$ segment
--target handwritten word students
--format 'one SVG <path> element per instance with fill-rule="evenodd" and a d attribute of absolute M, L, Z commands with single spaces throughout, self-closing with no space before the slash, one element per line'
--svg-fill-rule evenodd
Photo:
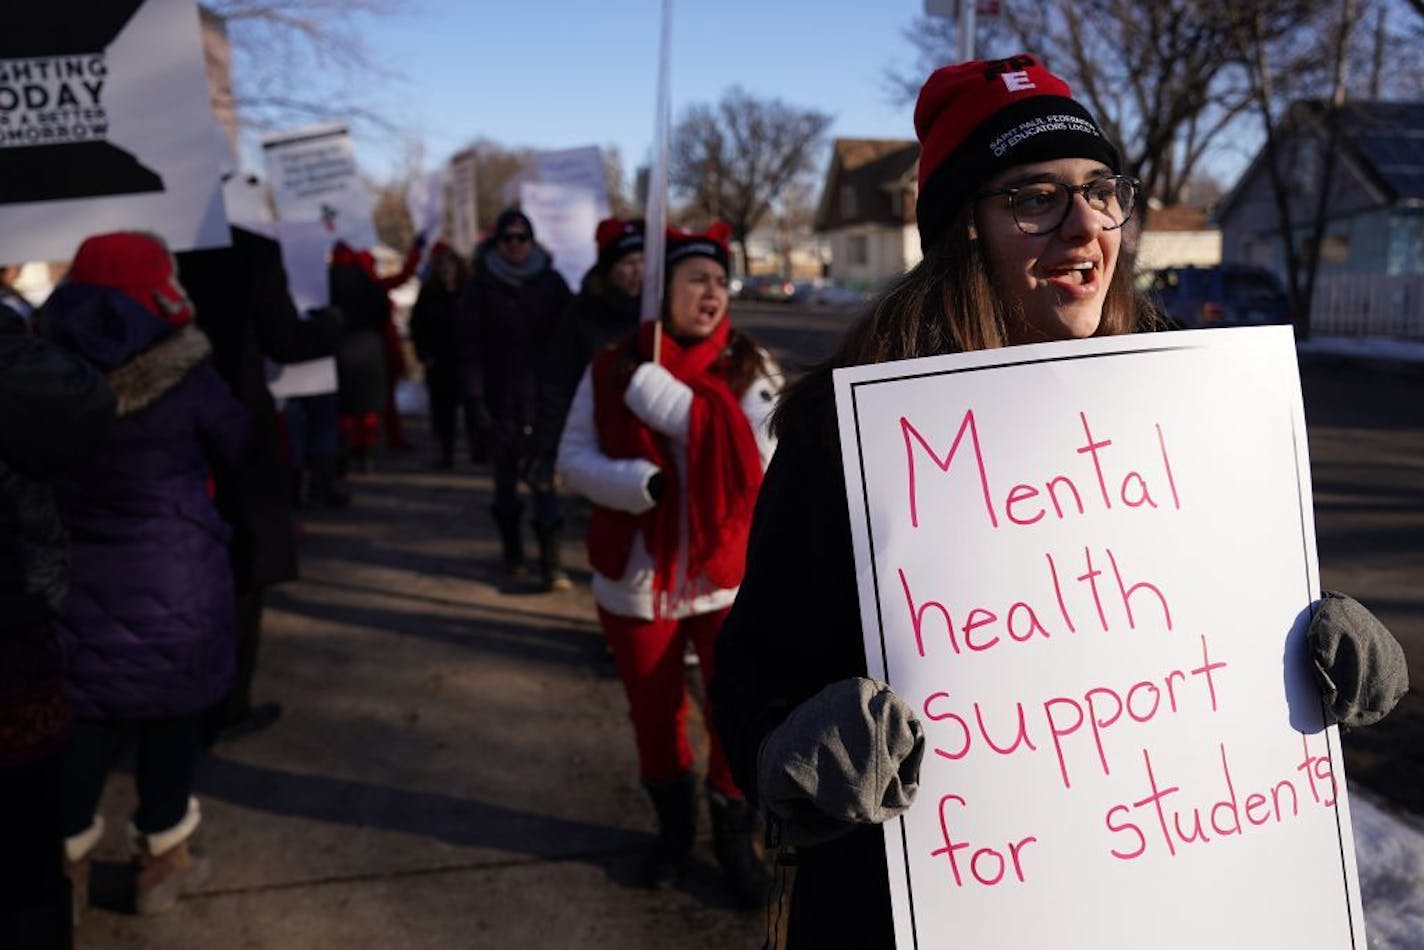
<path fill-rule="evenodd" d="M 874 302 L 830 358 L 791 387 L 772 420 L 779 447 L 762 486 L 741 591 L 719 637 L 711 695 L 714 717 L 736 779 L 775 817 L 785 839 L 799 846 L 786 935 L 790 947 L 884 948 L 894 946 L 882 824 L 913 803 L 926 743 L 914 710 L 884 684 L 868 680 L 832 382 L 834 367 L 1155 329 L 1152 311 L 1134 291 L 1121 233 L 1139 197 L 1137 181 L 1125 176 L 1120 154 L 1066 84 L 1030 56 L 945 66 L 928 77 L 914 117 L 921 148 L 917 218 L 925 258 Z M 1110 457 L 1089 419 L 1082 419 L 1085 440 L 1093 448 L 1063 472 L 1027 473 L 1019 485 L 985 485 L 986 515 L 1007 530 L 1039 518 L 1079 518 L 1079 505 L 1098 507 L 1174 503 L 1168 439 L 1158 457 L 1126 460 L 1136 480 L 1098 465 Z M 1370 722 L 1387 712 L 1407 688 L 1402 651 L 1387 631 L 1356 602 L 1332 595 L 1321 602 L 1308 633 L 1333 711 L 1345 725 Z M 922 619 L 925 649 L 1016 648 L 1011 629 L 959 631 L 957 645 L 946 641 L 946 619 L 924 613 L 934 594 L 909 577 L 905 595 Z M 904 433 L 925 478 L 975 480 L 978 465 L 967 437 L 954 460 Z M 1125 811 L 1115 815 L 1118 850 L 1173 846 L 1132 830 L 1149 824 Z M 1039 735 L 1069 742 L 1072 710 L 1066 704 L 1040 712 Z M 1033 843 L 1009 839 L 990 872 L 1013 875 Z M 942 803 L 946 856 L 970 864 L 951 837 L 957 814 L 951 801 Z M 1065 783 L 1078 762 L 1096 761 L 1079 750 L 1061 753 Z M 964 745 L 933 752 L 964 755 L 980 736 L 966 733 Z M 929 707 L 937 718 L 965 714 L 939 701 Z M 1149 593 L 1140 593 L 1142 610 L 1155 608 Z"/>

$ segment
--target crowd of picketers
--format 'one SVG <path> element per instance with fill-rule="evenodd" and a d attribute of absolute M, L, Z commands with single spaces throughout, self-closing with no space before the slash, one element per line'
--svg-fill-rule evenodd
<path fill-rule="evenodd" d="M 575 294 L 557 273 L 527 214 L 507 209 L 468 261 L 441 242 L 432 246 L 408 329 L 429 393 L 436 466 L 454 466 L 460 414 L 471 460 L 489 466 L 502 572 L 526 575 L 526 508 L 539 584 L 550 592 L 571 586 L 561 560 L 563 491 L 587 497 L 591 594 L 627 697 L 639 770 L 658 828 L 641 866 L 648 887 L 676 887 L 687 869 L 705 796 L 714 850 L 730 893 L 744 907 L 785 904 L 773 941 L 792 947 L 894 947 L 884 841 L 880 826 L 913 804 L 925 742 L 916 712 L 885 683 L 868 680 L 831 380 L 834 367 L 1156 329 L 1154 311 L 1134 289 L 1123 233 L 1139 195 L 1118 150 L 1062 80 L 1029 55 L 941 67 L 923 85 L 914 119 L 922 150 L 916 220 L 925 257 L 867 307 L 831 357 L 788 384 L 771 354 L 729 316 L 730 229 L 665 231 L 661 309 L 640 322 L 646 231 L 640 220 L 605 219 L 592 236 L 599 256 Z M 235 227 L 230 248 L 170 254 L 161 240 L 138 231 L 95 235 L 79 245 L 67 276 L 37 312 L 10 290 L 0 291 L 0 842 L 0 947 L 67 947 L 87 898 L 89 855 L 107 832 L 96 808 L 118 743 L 132 740 L 138 805 L 127 823 L 136 912 L 161 913 L 202 882 L 208 866 L 191 842 L 202 820 L 192 781 L 204 745 L 269 726 L 281 709 L 251 699 L 264 592 L 297 574 L 292 507 L 347 505 L 342 470 L 369 466 L 383 427 L 392 448 L 406 444 L 392 396 L 401 361 L 388 292 L 417 269 L 425 247 L 417 240 L 398 275 L 379 276 L 368 251 L 337 244 L 330 255 L 331 308 L 296 314 L 275 242 Z M 1355 600 L 1330 593 L 1314 606 L 1306 640 L 1326 704 L 1341 724 L 1366 725 L 1387 714 L 1408 686 L 1402 650 L 1390 633 Z M 338 393 L 288 400 L 280 415 L 268 390 L 266 365 L 336 356 Z M 706 771 L 697 775 L 685 721 L 687 649 L 696 652 L 710 705 Z M 774 884 L 756 833 L 764 820 L 796 857 L 793 888 Z"/>

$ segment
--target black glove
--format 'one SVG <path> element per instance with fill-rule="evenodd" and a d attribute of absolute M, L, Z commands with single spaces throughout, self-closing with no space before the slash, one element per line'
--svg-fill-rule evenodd
<path fill-rule="evenodd" d="M 666 484 L 666 480 L 663 473 L 660 469 L 649 476 L 645 485 L 645 490 L 648 495 L 655 503 L 659 501 L 665 489 Z"/>
<path fill-rule="evenodd" d="M 545 452 L 533 452 L 523 460 L 520 473 L 521 480 L 535 490 L 546 491 L 553 489 L 556 457 L 552 454 Z"/>
<path fill-rule="evenodd" d="M 1317 680 L 1325 702 L 1341 725 L 1352 727 L 1372 725 L 1389 713 L 1409 689 L 1407 664 L 1401 645 L 1385 626 L 1357 600 L 1336 592 L 1324 591 L 1308 626 L 1307 636 Z"/>
<path fill-rule="evenodd" d="M 780 819 L 784 840 L 791 844 L 812 844 L 832 839 L 860 825 L 882 824 L 905 812 L 915 799 L 925 742 L 922 728 L 912 709 L 884 683 L 860 677 L 834 682 L 800 705 L 763 741 L 758 758 L 758 790 L 765 808 Z"/>
<path fill-rule="evenodd" d="M 494 427 L 494 422 L 482 397 L 474 397 L 469 400 L 467 409 L 477 428 L 483 431 L 491 431 Z"/>

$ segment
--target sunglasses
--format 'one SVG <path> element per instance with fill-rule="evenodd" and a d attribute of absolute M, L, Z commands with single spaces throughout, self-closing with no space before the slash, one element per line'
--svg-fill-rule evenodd
<path fill-rule="evenodd" d="M 520 244 L 530 242 L 530 235 L 523 232 L 505 232 L 500 235 L 498 239 L 500 243 L 511 243 Z"/>

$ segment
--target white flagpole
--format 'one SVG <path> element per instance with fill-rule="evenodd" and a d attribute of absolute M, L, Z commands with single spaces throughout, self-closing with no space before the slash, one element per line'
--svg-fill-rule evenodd
<path fill-rule="evenodd" d="M 645 212 L 645 267 L 640 316 L 643 322 L 659 319 L 665 278 L 664 271 L 669 123 L 670 111 L 670 59 L 672 0 L 663 0 L 653 153 L 648 183 Z M 654 362 L 658 359 L 660 325 L 655 331 Z"/>

